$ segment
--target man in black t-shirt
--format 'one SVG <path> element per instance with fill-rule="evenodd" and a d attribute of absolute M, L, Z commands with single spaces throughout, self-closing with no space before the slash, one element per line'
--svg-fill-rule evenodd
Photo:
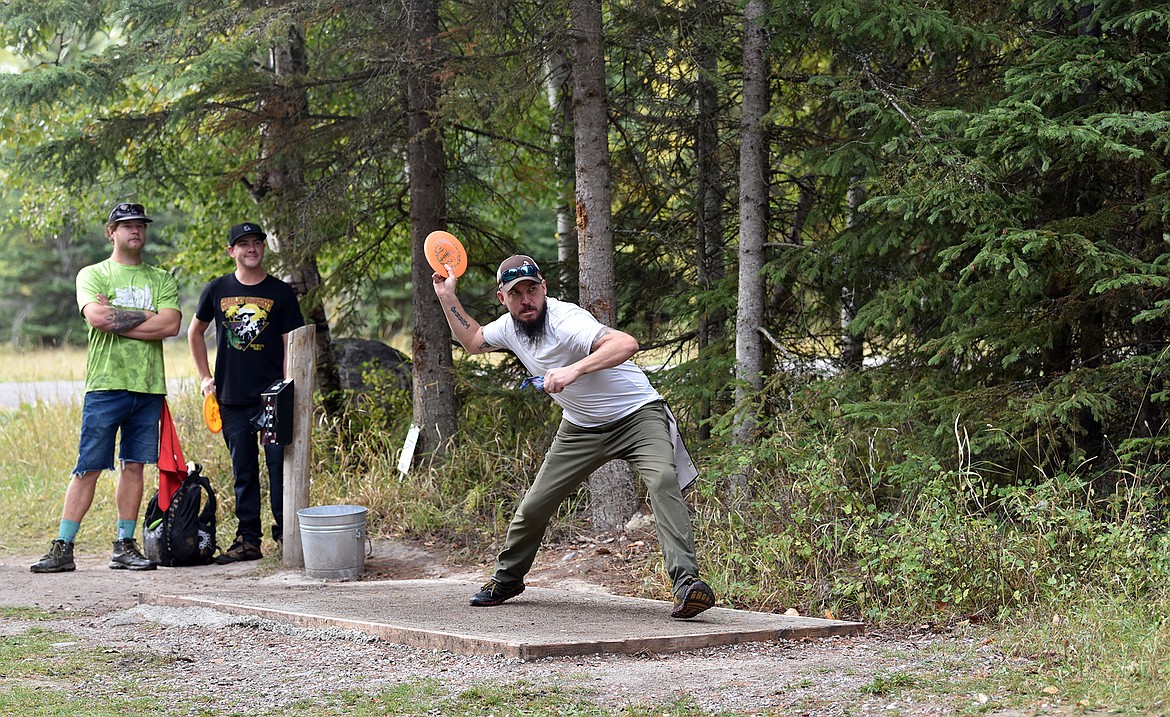
<path fill-rule="evenodd" d="M 257 223 L 244 222 L 229 229 L 227 253 L 235 260 L 235 271 L 212 280 L 203 290 L 187 334 L 189 347 L 200 377 L 202 394 L 216 394 L 220 407 L 224 439 L 232 459 L 238 528 L 234 542 L 216 560 L 221 563 L 260 559 L 262 534 L 258 432 L 252 421 L 262 410 L 261 392 L 286 376 L 285 363 L 288 334 L 304 324 L 295 291 L 289 284 L 267 273 L 263 266 L 267 236 Z M 283 505 L 283 445 L 267 443 L 264 447 L 269 481 L 269 501 L 274 520 L 271 536 L 279 545 L 282 541 Z M 212 322 L 216 325 L 217 347 L 214 376 L 209 365 L 205 333 Z"/>

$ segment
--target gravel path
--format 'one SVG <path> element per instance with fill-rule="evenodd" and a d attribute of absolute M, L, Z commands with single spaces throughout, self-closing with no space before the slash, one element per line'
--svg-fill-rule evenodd
<path fill-rule="evenodd" d="M 305 629 L 254 617 L 233 616 L 207 609 L 136 605 L 135 594 L 159 576 L 106 570 L 103 556 L 86 557 L 71 576 L 31 576 L 26 565 L 36 558 L 6 558 L 0 569 L 0 605 L 41 607 L 56 616 L 49 620 L 6 619 L 0 625 L 2 634 L 15 635 L 32 627 L 68 632 L 78 645 L 112 651 L 140 664 L 144 655 L 179 659 L 183 669 L 172 676 L 163 670 L 152 692 L 165 697 L 168 715 L 221 714 L 276 715 L 294 703 L 348 690 L 376 691 L 424 679 L 435 679 L 454 694 L 475 685 L 537 685 L 572 690 L 620 715 L 630 705 L 667 705 L 685 697 L 706 714 L 947 716 L 967 712 L 1007 715 L 993 710 L 994 698 L 974 692 L 969 681 L 1011 662 L 985 633 L 967 625 L 944 631 L 871 632 L 863 636 L 749 644 L 668 655 L 567 657 L 524 662 L 496 657 L 469 657 L 390 644 L 353 631 Z M 216 585 L 280 580 L 280 573 L 268 563 L 166 571 L 171 590 L 197 590 Z M 436 563 L 424 547 L 382 543 L 379 579 L 386 579 L 388 563 L 401 578 L 466 576 L 482 574 L 477 566 L 450 567 Z M 566 574 L 556 559 L 532 572 L 533 583 L 582 585 L 581 576 Z M 117 684 L 92 678 L 83 685 L 91 694 L 117 694 Z M 590 577 L 602 585 L 606 573 L 593 566 Z"/>
<path fill-rule="evenodd" d="M 949 715 L 977 704 L 978 694 L 961 694 L 946 698 L 921 692 L 914 685 L 964 673 L 1000 658 L 971 639 L 935 635 L 873 636 L 793 642 L 757 643 L 663 656 L 595 656 L 523 662 L 490 657 L 467 657 L 388 644 L 358 632 L 298 628 L 258 618 L 229 616 L 206 608 L 173 608 L 143 605 L 92 618 L 65 620 L 50 626 L 73 634 L 78 642 L 130 656 L 146 653 L 182 659 L 182 670 L 169 678 L 164 675 L 151 691 L 166 696 L 167 715 L 207 715 L 207 695 L 213 695 L 216 714 L 275 714 L 299 701 L 346 690 L 376 691 L 427 678 L 439 679 L 453 693 L 481 684 L 554 686 L 584 690 L 592 701 L 617 711 L 629 705 L 666 704 L 689 697 L 696 707 L 710 713 L 807 715 Z M 871 693 L 883 678 L 902 685 L 886 694 Z M 90 692 L 117 686 L 88 682 Z M 20 629 L 20 621 L 9 621 L 4 632 Z"/>

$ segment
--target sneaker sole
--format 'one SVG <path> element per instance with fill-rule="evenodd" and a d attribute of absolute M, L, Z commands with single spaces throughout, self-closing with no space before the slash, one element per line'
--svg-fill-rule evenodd
<path fill-rule="evenodd" d="M 681 604 L 672 611 L 671 617 L 675 619 L 687 619 L 692 618 L 715 606 L 715 598 L 713 593 L 705 590 L 690 590 L 685 596 Z"/>
<path fill-rule="evenodd" d="M 263 555 L 240 557 L 234 557 L 222 555 L 215 558 L 213 562 L 220 565 L 225 565 L 240 562 L 244 562 L 260 560 L 263 558 Z"/>

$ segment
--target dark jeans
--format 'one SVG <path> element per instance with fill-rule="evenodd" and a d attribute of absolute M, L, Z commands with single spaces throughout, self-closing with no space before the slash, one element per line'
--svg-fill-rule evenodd
<path fill-rule="evenodd" d="M 238 524 L 237 534 L 250 542 L 259 545 L 263 532 L 261 517 L 260 480 L 258 431 L 251 423 L 252 418 L 260 412 L 261 403 L 250 406 L 235 406 L 221 405 L 220 410 L 223 426 L 222 433 L 230 455 L 233 470 Z M 272 528 L 272 537 L 278 540 L 282 538 L 283 510 L 283 461 L 284 447 L 278 444 L 264 445 L 265 459 L 269 480 L 269 495 L 274 524 Z"/>

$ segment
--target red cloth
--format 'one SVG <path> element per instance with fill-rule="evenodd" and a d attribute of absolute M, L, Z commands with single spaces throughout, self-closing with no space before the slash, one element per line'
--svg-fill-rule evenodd
<path fill-rule="evenodd" d="M 164 398 L 160 418 L 160 446 L 157 466 L 159 473 L 158 506 L 163 511 L 168 509 L 171 499 L 189 473 L 166 398 Z"/>

